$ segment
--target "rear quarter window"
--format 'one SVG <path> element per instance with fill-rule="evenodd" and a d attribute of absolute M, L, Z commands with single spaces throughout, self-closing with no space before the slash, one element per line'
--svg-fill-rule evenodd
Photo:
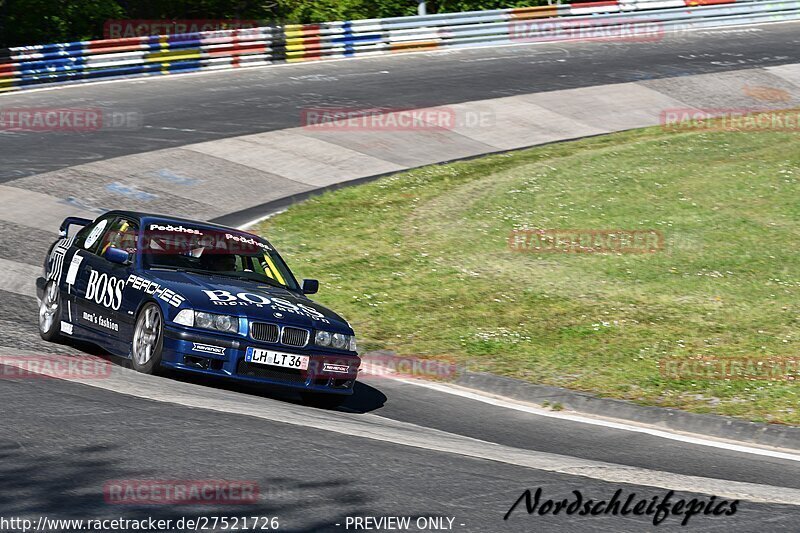
<path fill-rule="evenodd" d="M 79 248 L 87 250 L 94 254 L 98 244 L 110 221 L 110 218 L 103 218 L 87 226 L 77 233 L 74 244 Z"/>

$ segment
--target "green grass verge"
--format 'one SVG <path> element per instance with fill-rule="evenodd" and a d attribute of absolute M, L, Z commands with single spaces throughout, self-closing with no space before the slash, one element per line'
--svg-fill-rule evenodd
<path fill-rule="evenodd" d="M 738 416 L 754 420 L 800 425 L 797 383 L 789 381 L 667 379 L 658 368 L 662 357 L 762 358 L 799 356 L 800 327 L 800 136 L 787 133 L 696 132 L 670 133 L 654 128 L 541 147 L 472 161 L 423 168 L 312 198 L 265 222 L 256 230 L 270 238 L 299 276 L 321 279 L 319 301 L 346 315 L 359 335 L 362 350 L 384 348 L 401 354 L 433 358 L 448 356 L 470 364 L 468 368 L 647 404 Z M 665 234 L 665 249 L 656 254 L 554 254 L 512 253 L 506 244 L 511 229 L 520 228 L 653 229 Z"/>

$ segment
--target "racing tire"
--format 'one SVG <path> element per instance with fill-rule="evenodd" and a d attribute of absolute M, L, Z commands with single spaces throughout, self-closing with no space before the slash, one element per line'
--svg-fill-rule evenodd
<path fill-rule="evenodd" d="M 46 285 L 39 308 L 39 332 L 42 339 L 49 342 L 58 342 L 63 339 L 61 335 L 61 296 L 57 281 L 52 280 Z"/>
<path fill-rule="evenodd" d="M 153 374 L 157 372 L 161 364 L 164 338 L 164 322 L 160 307 L 151 301 L 143 306 L 137 317 L 135 325 L 131 348 L 131 364 L 134 370 L 147 374 Z"/>
<path fill-rule="evenodd" d="M 325 409 L 335 409 L 341 406 L 345 402 L 348 397 L 343 395 L 334 394 L 316 393 L 305 392 L 300 394 L 304 404 L 313 407 Z"/>

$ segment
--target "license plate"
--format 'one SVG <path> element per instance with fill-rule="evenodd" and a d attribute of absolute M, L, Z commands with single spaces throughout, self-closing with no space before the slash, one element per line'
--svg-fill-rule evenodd
<path fill-rule="evenodd" d="M 309 363 L 309 356 L 290 354 L 263 349 L 248 347 L 246 353 L 245 361 L 251 363 L 275 366 L 303 370 L 307 370 Z"/>

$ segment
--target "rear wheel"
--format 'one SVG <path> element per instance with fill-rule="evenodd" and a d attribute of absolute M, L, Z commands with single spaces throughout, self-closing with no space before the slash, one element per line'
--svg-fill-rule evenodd
<path fill-rule="evenodd" d="M 315 393 L 301 393 L 303 403 L 309 406 L 326 409 L 334 409 L 342 405 L 347 398 L 347 396 L 335 394 Z"/>
<path fill-rule="evenodd" d="M 159 368 L 162 359 L 163 341 L 163 319 L 159 306 L 154 303 L 148 303 L 143 307 L 138 316 L 133 336 L 131 357 L 133 369 L 143 373 L 151 374 Z"/>
<path fill-rule="evenodd" d="M 54 280 L 49 282 L 45 288 L 39 308 L 39 330 L 41 338 L 50 342 L 56 342 L 61 340 L 60 330 L 61 322 L 61 298 L 57 281 Z"/>

